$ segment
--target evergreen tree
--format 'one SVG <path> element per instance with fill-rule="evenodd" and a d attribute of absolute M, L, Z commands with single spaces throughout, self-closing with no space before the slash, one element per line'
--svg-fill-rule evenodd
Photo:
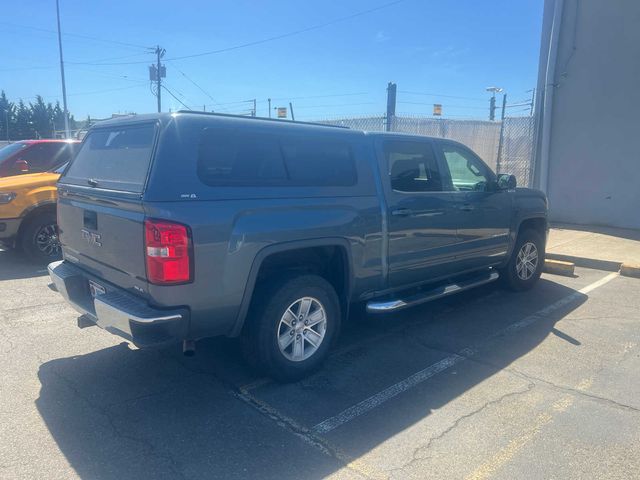
<path fill-rule="evenodd" d="M 36 136 L 40 138 L 50 138 L 53 136 L 52 125 L 52 116 L 51 118 L 52 109 L 51 104 L 46 104 L 41 96 L 37 95 L 35 104 L 30 102 L 31 124 L 36 133 Z"/>
<path fill-rule="evenodd" d="M 16 138 L 12 138 L 12 140 L 20 140 L 34 138 L 35 136 L 35 131 L 31 119 L 31 112 L 21 99 L 18 103 L 15 113 L 15 117 L 14 125 Z"/>
<path fill-rule="evenodd" d="M 4 91 L 0 91 L 0 138 L 4 140 L 9 140 L 12 138 L 12 134 L 15 110 L 15 106 L 12 102 L 8 101 Z"/>
<path fill-rule="evenodd" d="M 60 105 L 59 101 L 56 101 L 52 111 L 52 120 L 56 131 L 64 131 L 64 113 Z"/>

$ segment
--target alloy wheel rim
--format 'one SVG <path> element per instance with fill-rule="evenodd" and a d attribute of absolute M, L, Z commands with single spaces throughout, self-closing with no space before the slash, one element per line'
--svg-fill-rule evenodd
<path fill-rule="evenodd" d="M 60 252 L 60 245 L 57 227 L 55 224 L 48 224 L 40 227 L 36 233 L 35 238 L 35 242 L 36 246 L 40 252 L 49 257 L 57 256 Z"/>
<path fill-rule="evenodd" d="M 277 341 L 280 351 L 284 357 L 291 361 L 298 362 L 303 361 L 314 355 L 324 340 L 327 323 L 326 311 L 318 299 L 311 297 L 302 297 L 290 304 L 281 318 L 277 330 Z"/>
<path fill-rule="evenodd" d="M 522 280 L 528 280 L 533 276 L 537 269 L 539 260 L 537 247 L 533 242 L 528 242 L 523 244 L 518 254 L 516 264 L 516 269 L 518 277 Z"/>

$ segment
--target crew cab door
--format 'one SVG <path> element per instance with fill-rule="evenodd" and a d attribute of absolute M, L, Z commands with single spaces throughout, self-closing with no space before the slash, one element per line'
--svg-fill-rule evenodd
<path fill-rule="evenodd" d="M 459 245 L 457 263 L 460 270 L 486 267 L 500 263 L 507 254 L 510 236 L 509 236 L 513 213 L 512 194 L 496 188 L 496 176 L 486 164 L 471 150 L 458 143 L 439 139 L 435 144 L 445 170 L 443 177 L 444 189 L 450 191 L 455 204 L 454 213 L 456 220 Z"/>
<path fill-rule="evenodd" d="M 378 154 L 387 210 L 388 244 L 389 287 L 393 288 L 402 287 L 425 282 L 448 274 L 452 271 L 457 239 L 455 219 L 455 204 L 452 193 L 444 191 L 441 174 L 436 155 L 431 140 L 404 139 L 400 137 L 387 137 L 378 141 Z"/>

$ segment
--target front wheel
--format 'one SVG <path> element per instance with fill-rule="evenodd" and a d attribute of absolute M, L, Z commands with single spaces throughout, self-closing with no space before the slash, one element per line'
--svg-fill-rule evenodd
<path fill-rule="evenodd" d="M 253 301 L 249 317 L 244 329 L 242 341 L 244 354 L 250 364 L 257 367 L 276 380 L 284 382 L 294 381 L 303 378 L 319 368 L 328 355 L 329 349 L 338 332 L 340 323 L 340 308 L 337 295 L 332 285 L 321 277 L 314 275 L 303 275 L 276 282 L 271 288 L 264 288 Z"/>
<path fill-rule="evenodd" d="M 541 235 L 535 230 L 525 230 L 519 234 L 511 257 L 506 267 L 500 270 L 500 274 L 504 284 L 512 290 L 517 291 L 527 290 L 533 287 L 540 277 L 544 263 L 545 252 L 544 245 L 544 241 Z"/>
<path fill-rule="evenodd" d="M 45 212 L 37 215 L 29 220 L 21 233 L 21 246 L 23 251 L 33 260 L 39 262 L 50 262 L 61 258 L 61 249 L 58 234 L 58 229 L 56 221 L 56 214 L 53 212 Z"/>

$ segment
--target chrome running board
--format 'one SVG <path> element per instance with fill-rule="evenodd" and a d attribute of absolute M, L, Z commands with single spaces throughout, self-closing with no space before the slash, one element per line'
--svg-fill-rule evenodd
<path fill-rule="evenodd" d="M 397 299 L 382 301 L 377 301 L 373 300 L 368 302 L 366 308 L 368 313 L 382 313 L 391 312 L 421 304 L 470 289 L 485 284 L 495 281 L 499 278 L 499 274 L 495 271 L 491 271 L 466 280 L 439 286 L 430 290 L 417 293 L 401 299 Z"/>

